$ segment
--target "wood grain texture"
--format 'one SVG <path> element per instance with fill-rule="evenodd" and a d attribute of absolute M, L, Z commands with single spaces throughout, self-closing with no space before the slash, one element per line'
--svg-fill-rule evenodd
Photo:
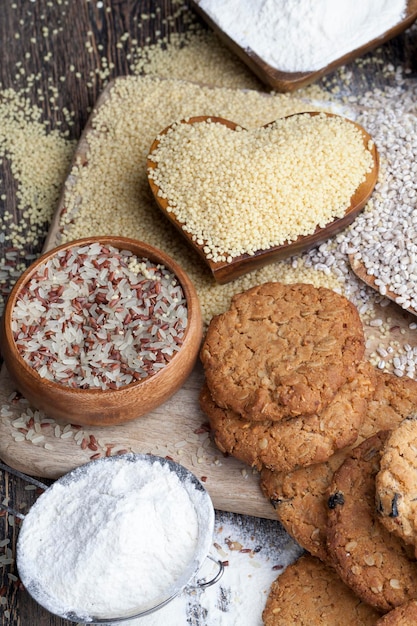
<path fill-rule="evenodd" d="M 103 2 L 104 10 L 99 8 L 99 3 L 83 1 L 73 2 L 15 0 L 2 3 L 0 25 L 0 81 L 2 88 L 17 90 L 27 88 L 29 76 L 38 76 L 26 93 L 28 102 L 39 107 L 42 119 L 49 120 L 51 130 L 67 131 L 69 140 L 78 142 L 94 105 L 108 82 L 117 77 L 131 73 L 129 55 L 134 55 L 135 50 L 162 37 L 185 31 L 189 26 L 177 13 L 176 3 L 170 0 L 115 0 Z M 329 76 L 342 95 L 358 94 L 384 87 L 388 80 L 381 70 L 381 60 L 396 67 L 400 65 L 410 72 L 405 78 L 404 89 L 414 83 L 417 73 L 417 39 L 407 32 L 384 44 L 378 62 L 370 55 L 365 56 L 366 63 L 361 67 L 353 63 L 345 67 L 350 76 L 349 83 L 339 81 L 337 75 Z M 16 572 L 11 565 L 0 569 L 0 595 L 7 603 L 0 606 L 0 626 L 69 626 L 69 622 L 53 616 L 42 609 L 7 574 Z M 17 202 L 18 187 L 8 158 L 0 162 L 1 191 L 0 208 L 2 232 L 8 232 L 8 225 L 20 225 L 25 233 L 26 226 Z M 0 493 L 25 511 L 38 494 L 26 490 L 21 482 L 0 471 Z M 18 259 L 27 266 L 30 254 L 41 254 L 50 225 L 49 221 L 44 224 L 44 236 L 34 243 L 22 244 Z M 410 317 L 393 304 L 391 335 L 393 339 L 400 337 L 401 329 L 407 329 Z M 237 519 L 239 524 L 253 528 L 261 535 L 266 519 L 239 517 L 217 511 L 219 520 Z M 0 516 L 0 538 L 8 538 L 13 546 L 19 529 L 8 516 Z M 195 396 L 200 382 L 197 371 L 185 384 L 195 389 Z M 0 259 L 11 248 L 11 242 L 0 238 Z M 179 391 L 179 414 L 189 407 L 188 401 L 183 401 Z M 2 401 L 10 389 L 2 374 Z M 17 455 L 16 450 L 7 445 L 7 459 L 12 460 Z M 66 109 L 75 112 L 73 123 L 69 124 L 65 113 Z M 8 294 L 11 284 L 0 284 L 1 294 Z M 68 462 L 66 446 L 60 450 L 59 458 Z M 111 64 L 106 75 L 103 71 L 103 57 Z M 245 484 L 252 480 L 255 490 L 256 479 L 249 476 Z M 41 471 L 43 464 L 40 458 L 36 471 Z M 149 19 L 142 19 L 141 14 L 154 15 Z M 410 343 L 415 345 L 415 339 L 410 335 Z M 192 621 L 193 626 L 200 626 L 197 621 Z M 5 221 L 6 212 L 12 216 Z M 130 36 L 120 40 L 126 32 Z M 55 236 L 53 225 L 50 233 Z"/>
<path fill-rule="evenodd" d="M 226 45 L 234 53 L 255 73 L 262 82 L 280 92 L 291 92 L 315 82 L 340 67 L 348 64 L 392 39 L 397 36 L 410 26 L 417 18 L 417 0 L 408 0 L 406 13 L 403 20 L 377 38 L 346 54 L 318 70 L 306 72 L 288 72 L 280 71 L 267 63 L 249 48 L 243 48 L 215 23 L 207 13 L 201 8 L 198 0 L 191 0 L 192 6 Z"/>

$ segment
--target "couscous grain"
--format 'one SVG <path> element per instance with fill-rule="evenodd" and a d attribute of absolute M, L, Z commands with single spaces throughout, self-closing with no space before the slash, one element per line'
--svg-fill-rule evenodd
<path fill-rule="evenodd" d="M 188 123 L 175 123 L 168 132 L 157 136 L 158 144 L 149 157 L 156 165 L 148 170 L 148 175 L 159 188 L 158 195 L 166 199 L 168 212 L 173 214 L 193 240 L 204 247 L 207 258 L 215 262 L 228 261 L 243 254 L 253 255 L 257 251 L 295 241 L 298 237 L 313 234 L 318 226 L 323 228 L 337 218 L 343 217 L 351 202 L 351 198 L 374 164 L 372 155 L 364 143 L 364 136 L 357 126 L 338 116 L 304 114 L 279 119 L 264 127 L 248 131 L 239 127 L 235 131 L 222 123 L 210 120 Z"/>

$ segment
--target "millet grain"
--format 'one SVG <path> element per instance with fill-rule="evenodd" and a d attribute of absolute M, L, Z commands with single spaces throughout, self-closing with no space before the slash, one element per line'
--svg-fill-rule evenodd
<path fill-rule="evenodd" d="M 167 200 L 167 209 L 182 224 L 184 229 L 198 244 L 203 245 L 207 257 L 215 262 L 228 261 L 243 254 L 253 254 L 257 251 L 295 241 L 297 237 L 313 234 L 317 226 L 324 227 L 337 218 L 343 217 L 355 192 L 373 166 L 373 157 L 364 144 L 364 137 L 359 129 L 341 117 L 300 115 L 277 120 L 266 127 L 248 131 L 239 127 L 233 131 L 223 124 L 209 120 L 192 124 L 182 123 L 174 124 L 167 133 L 158 136 L 158 145 L 149 157 L 156 165 L 148 170 L 148 175 L 159 188 L 158 195 Z"/>

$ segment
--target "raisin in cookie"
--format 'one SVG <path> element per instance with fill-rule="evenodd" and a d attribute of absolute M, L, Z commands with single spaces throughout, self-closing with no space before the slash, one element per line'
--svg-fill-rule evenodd
<path fill-rule="evenodd" d="M 364 355 L 364 333 L 358 311 L 350 301 L 330 289 L 304 284 L 283 284 L 274 282 L 259 285 L 233 297 L 229 310 L 211 320 L 200 354 L 209 388 L 217 405 L 234 411 L 246 419 L 267 420 L 279 420 L 290 417 L 318 414 L 330 403 L 341 386 L 353 378 L 358 363 Z"/>
<path fill-rule="evenodd" d="M 366 401 L 373 391 L 372 382 L 366 374 L 358 371 L 356 378 L 342 386 L 331 403 L 324 410 L 322 414 L 299 417 L 286 421 L 257 421 L 244 419 L 230 409 L 224 409 L 216 405 L 206 384 L 199 397 L 201 408 L 208 417 L 216 444 L 221 450 L 260 470 L 263 466 L 282 471 L 290 471 L 298 467 L 321 462 L 329 458 L 335 451 L 352 443 L 356 440 L 360 426 L 365 414 Z"/>
<path fill-rule="evenodd" d="M 277 512 L 277 516 L 288 533 L 304 548 L 325 562 L 329 561 L 326 539 L 327 533 L 327 493 L 334 473 L 351 453 L 352 447 L 347 447 L 337 452 L 325 462 L 288 472 L 272 471 L 264 468 L 261 473 L 261 485 L 264 495 L 271 500 Z M 412 407 L 417 405 L 417 381 L 405 377 L 401 378 L 389 373 L 384 373 L 374 369 L 375 390 L 368 404 L 364 420 L 360 427 L 356 445 L 379 431 L 394 428 L 408 415 Z"/>
<path fill-rule="evenodd" d="M 376 610 L 364 603 L 343 583 L 334 570 L 313 557 L 307 555 L 301 557 L 293 564 L 288 566 L 285 570 L 272 584 L 262 617 L 265 626 L 345 626 L 350 623 L 359 626 L 373 626 L 380 615 Z"/>
<path fill-rule="evenodd" d="M 271 502 L 276 510 L 278 519 L 286 530 L 300 546 L 325 563 L 331 564 L 332 560 L 327 550 L 327 500 L 326 495 L 334 473 L 340 466 L 346 458 L 345 448 L 330 457 L 326 462 L 312 465 L 289 472 L 277 472 L 266 468 L 262 469 L 260 479 L 261 488 L 264 494 Z"/>
<path fill-rule="evenodd" d="M 344 582 L 365 602 L 382 611 L 388 611 L 411 599 L 417 598 L 417 563 L 408 558 L 406 546 L 398 537 L 388 531 L 378 520 L 375 508 L 375 477 L 379 469 L 381 450 L 390 432 L 381 430 L 378 434 L 366 440 L 353 450 L 352 454 L 335 473 L 330 488 L 328 507 L 327 543 L 335 569 Z"/>
<path fill-rule="evenodd" d="M 376 503 L 381 521 L 387 529 L 403 539 L 407 544 L 417 545 L 417 412 L 402 421 L 391 433 L 384 446 L 381 456 L 380 470 L 376 477 Z"/>

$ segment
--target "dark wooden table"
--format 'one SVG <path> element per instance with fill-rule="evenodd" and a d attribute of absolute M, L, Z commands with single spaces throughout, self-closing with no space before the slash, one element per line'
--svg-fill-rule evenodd
<path fill-rule="evenodd" d="M 49 120 L 51 129 L 67 130 L 69 139 L 78 139 L 96 99 L 109 79 L 129 73 L 129 55 L 134 44 L 135 48 L 154 42 L 157 32 L 159 37 L 186 29 L 186 22 L 180 17 L 170 20 L 165 19 L 177 14 L 178 4 L 169 0 L 106 0 L 102 2 L 83 0 L 16 0 L 7 2 L 3 0 L 0 5 L 0 108 L 6 89 L 20 90 L 29 84 L 28 76 L 37 75 L 37 81 L 27 91 L 28 100 L 41 108 L 45 119 Z M 12 563 L 0 568 L 0 621 L 3 626 L 62 626 L 69 623 L 51 615 L 36 605 L 21 587 L 18 580 L 13 580 L 16 566 Z M 408 32 L 383 46 L 380 56 L 384 61 L 410 69 L 406 80 L 417 81 L 417 36 Z M 344 81 L 341 87 L 345 93 L 356 93 L 384 86 L 386 79 L 381 71 L 381 65 L 369 58 L 369 62 L 361 67 L 355 63 L 350 66 L 351 76 L 349 85 Z M 11 222 L 22 223 L 22 217 L 16 207 L 16 195 L 18 191 L 8 159 L 0 164 L 0 204 L 2 232 L 6 229 L 5 212 L 12 213 Z M 6 497 L 14 507 L 29 505 L 37 495 L 33 492 L 26 490 L 20 481 L 0 472 L 0 497 Z M 13 551 L 19 526 L 11 518 L 3 514 L 0 518 L 0 542 L 6 538 L 10 539 L 9 547 Z M 29 263 L 28 254 L 39 254 L 48 226 L 46 222 L 39 230 L 44 233 L 34 245 L 21 246 L 17 254 L 23 263 Z M 94 70 L 103 67 L 103 57 L 111 64 L 107 77 Z M 74 124 L 67 125 L 65 110 L 75 111 Z M 11 246 L 0 238 L 0 256 L 4 255 Z M 0 294 L 6 295 L 11 285 L 3 281 Z M 131 35 L 119 47 L 117 43 L 126 31 Z M 151 14 L 155 17 L 143 20 L 141 16 Z M 335 85 L 339 81 L 335 73 Z M 2 546 L 0 555 L 6 550 Z M 86 40 L 91 44 L 87 49 Z M 77 71 L 70 69 L 73 64 Z"/>

